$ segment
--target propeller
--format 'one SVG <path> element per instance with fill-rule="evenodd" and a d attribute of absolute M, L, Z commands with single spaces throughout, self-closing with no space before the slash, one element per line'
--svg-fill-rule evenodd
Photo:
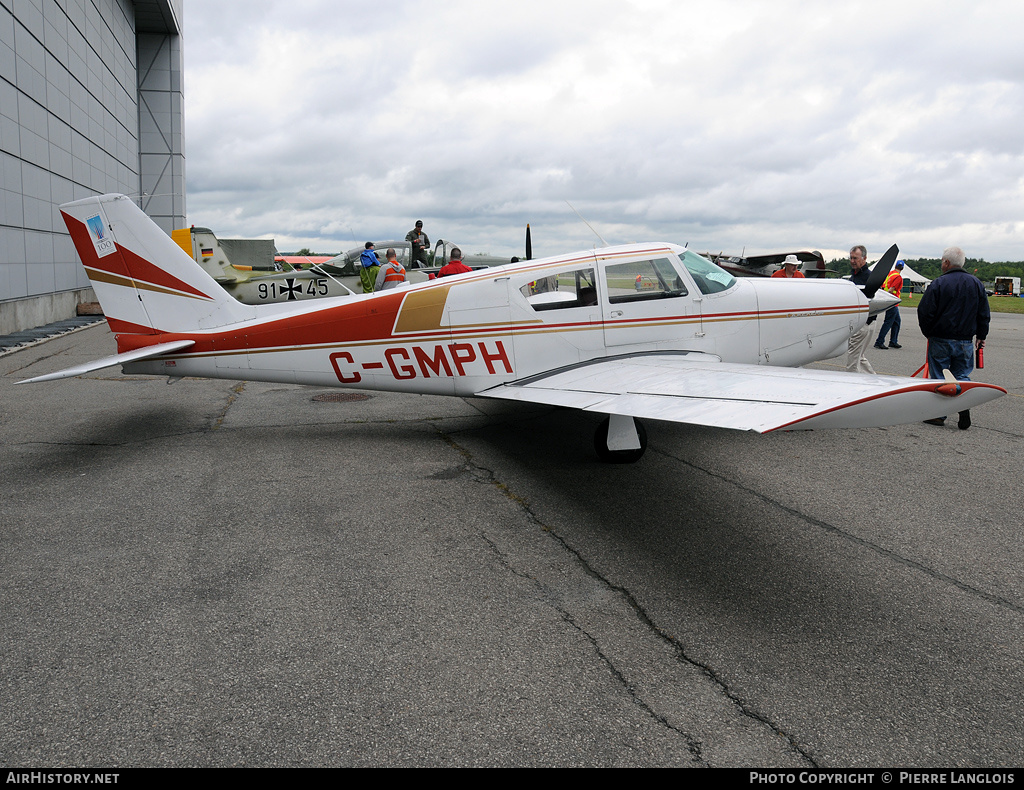
<path fill-rule="evenodd" d="M 883 284 L 898 256 L 899 252 L 898 246 L 894 244 L 886 251 L 874 266 L 868 279 L 862 288 L 866 297 L 870 300 Z"/>
<path fill-rule="evenodd" d="M 526 260 L 532 260 L 532 239 L 530 227 L 529 222 L 526 227 L 526 231 L 525 254 Z"/>

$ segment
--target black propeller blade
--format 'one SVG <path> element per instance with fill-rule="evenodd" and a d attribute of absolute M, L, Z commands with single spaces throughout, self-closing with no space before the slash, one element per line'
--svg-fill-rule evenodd
<path fill-rule="evenodd" d="M 532 240 L 530 226 L 531 225 L 527 224 L 526 229 L 526 233 L 525 254 L 526 260 L 532 260 Z"/>
<path fill-rule="evenodd" d="M 890 272 L 899 254 L 899 250 L 898 246 L 894 244 L 886 251 L 873 268 L 867 282 L 864 285 L 862 289 L 867 298 L 871 299 L 882 285 Z"/>

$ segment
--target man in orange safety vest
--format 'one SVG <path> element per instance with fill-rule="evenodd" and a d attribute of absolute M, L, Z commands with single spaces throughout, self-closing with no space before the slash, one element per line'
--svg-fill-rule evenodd
<path fill-rule="evenodd" d="M 898 303 L 887 310 L 880 332 L 874 344 L 875 349 L 899 349 L 903 347 L 898 343 L 898 338 L 901 322 Z M 904 268 L 904 261 L 898 260 L 881 287 L 887 292 L 895 296 L 900 297 L 903 281 L 902 272 Z M 891 333 L 889 345 L 885 346 L 884 339 L 891 328 Z"/>
<path fill-rule="evenodd" d="M 397 260 L 396 251 L 392 248 L 388 248 L 386 252 L 386 261 L 380 268 L 377 275 L 374 287 L 374 291 L 388 290 L 396 287 L 401 283 L 405 282 L 406 274 L 404 267 Z"/>

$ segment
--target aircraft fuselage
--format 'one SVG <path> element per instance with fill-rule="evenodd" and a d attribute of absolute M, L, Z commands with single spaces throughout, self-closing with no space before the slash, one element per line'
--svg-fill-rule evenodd
<path fill-rule="evenodd" d="M 161 334 L 161 340 L 193 339 L 195 346 L 175 356 L 126 364 L 126 372 L 179 376 L 198 376 L 468 396 L 499 384 L 602 357 L 661 351 L 694 351 L 712 355 L 727 362 L 793 367 L 841 353 L 851 332 L 864 324 L 869 304 L 857 287 L 845 281 L 784 281 L 736 279 L 673 245 L 634 245 L 500 267 L 365 296 L 322 300 L 268 313 L 254 309 L 251 318 L 226 326 L 196 332 Z M 119 352 L 146 344 L 147 335 L 118 334 Z"/>

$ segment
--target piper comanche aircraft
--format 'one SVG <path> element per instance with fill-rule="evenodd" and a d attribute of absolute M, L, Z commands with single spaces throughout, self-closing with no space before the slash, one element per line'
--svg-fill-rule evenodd
<path fill-rule="evenodd" d="M 125 195 L 102 195 L 62 205 L 63 216 L 117 341 L 117 355 L 20 383 L 68 377 L 121 363 L 125 373 L 219 378 L 504 399 L 570 407 L 607 415 L 596 432 L 595 447 L 602 460 L 627 463 L 641 458 L 647 436 L 637 417 L 755 431 L 869 427 L 913 422 L 972 408 L 1006 393 L 1002 388 L 983 383 L 926 380 L 791 368 L 842 353 L 851 334 L 895 300 L 878 287 L 897 252 L 893 246 L 864 290 L 845 280 L 799 281 L 737 279 L 698 255 L 674 245 L 658 243 L 608 247 L 513 264 L 370 294 L 279 305 L 245 305 L 233 299 Z"/>

